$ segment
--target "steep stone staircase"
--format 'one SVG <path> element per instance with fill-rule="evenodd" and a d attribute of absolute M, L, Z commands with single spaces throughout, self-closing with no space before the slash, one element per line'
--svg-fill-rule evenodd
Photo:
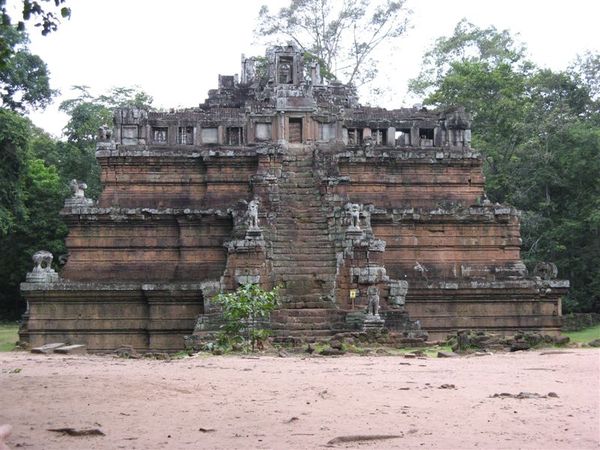
<path fill-rule="evenodd" d="M 334 286 L 336 271 L 336 256 L 334 244 L 329 238 L 326 206 L 323 203 L 318 186 L 320 181 L 313 175 L 313 153 L 311 145 L 290 144 L 282 162 L 282 173 L 279 183 L 279 204 L 271 238 L 271 254 L 272 274 L 274 282 L 282 286 L 281 292 L 282 306 L 272 314 L 272 327 L 277 337 L 298 336 L 327 336 L 342 325 L 343 313 L 336 310 L 333 302 Z"/>

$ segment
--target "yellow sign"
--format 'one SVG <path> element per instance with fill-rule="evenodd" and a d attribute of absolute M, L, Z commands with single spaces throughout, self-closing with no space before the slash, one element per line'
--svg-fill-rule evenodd
<path fill-rule="evenodd" d="M 357 295 L 357 290 L 355 289 L 351 289 L 350 292 L 350 297 L 351 299 L 355 299 Z"/>

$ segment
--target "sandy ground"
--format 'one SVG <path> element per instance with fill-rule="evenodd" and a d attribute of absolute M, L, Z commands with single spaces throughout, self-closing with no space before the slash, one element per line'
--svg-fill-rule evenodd
<path fill-rule="evenodd" d="M 116 359 L 108 356 L 48 356 L 17 352 L 0 354 L 0 423 L 12 423 L 14 430 L 7 442 L 10 448 L 55 449 L 266 448 L 274 449 L 327 447 L 329 440 L 342 436 L 396 435 L 401 437 L 376 441 L 363 440 L 330 444 L 336 448 L 549 449 L 593 449 L 600 447 L 600 350 L 569 350 L 547 354 L 541 351 L 446 359 L 407 359 L 399 357 L 276 357 L 202 356 L 170 361 Z M 101 429 L 105 436 L 71 436 L 48 431 L 51 428 Z M 536 393 L 544 396 L 553 391 L 559 397 L 533 398 L 493 398 L 494 393 Z"/>

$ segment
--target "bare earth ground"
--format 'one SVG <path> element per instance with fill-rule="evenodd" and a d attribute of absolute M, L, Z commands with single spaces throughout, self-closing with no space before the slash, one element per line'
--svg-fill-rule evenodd
<path fill-rule="evenodd" d="M 0 423 L 11 423 L 14 428 L 7 442 L 10 448 L 55 449 L 263 448 L 274 449 L 325 447 L 334 437 L 354 435 L 399 435 L 394 440 L 356 441 L 329 444 L 336 448 L 559 449 L 599 449 L 600 437 L 600 350 L 567 349 L 561 352 L 552 350 L 445 359 L 407 359 L 399 357 L 279 357 L 202 356 L 170 361 L 117 359 L 107 356 L 48 356 L 17 352 L 0 354 Z M 105 436 L 70 436 L 48 431 L 49 428 L 101 429 Z M 559 398 L 490 398 L 495 393 L 555 393 Z"/>

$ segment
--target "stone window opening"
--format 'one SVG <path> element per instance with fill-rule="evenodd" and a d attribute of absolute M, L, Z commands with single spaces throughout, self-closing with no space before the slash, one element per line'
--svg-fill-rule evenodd
<path fill-rule="evenodd" d="M 152 130 L 152 142 L 155 143 L 163 144 L 168 142 L 168 128 L 166 127 L 153 127 Z"/>
<path fill-rule="evenodd" d="M 408 128 L 400 128 L 402 129 L 397 129 L 395 133 L 395 139 L 396 145 L 401 146 L 410 146 L 411 144 L 411 130 Z"/>
<path fill-rule="evenodd" d="M 363 131 L 362 129 L 354 128 L 349 128 L 348 131 L 348 145 L 361 145 L 363 140 Z"/>
<path fill-rule="evenodd" d="M 419 131 L 420 138 L 423 139 L 433 140 L 434 138 L 434 129 L 432 128 L 420 128 Z"/>
<path fill-rule="evenodd" d="M 386 145 L 387 143 L 387 129 L 375 129 L 373 130 L 372 131 L 372 138 L 376 145 Z"/>
<path fill-rule="evenodd" d="M 280 56 L 278 63 L 278 68 L 277 80 L 279 84 L 293 84 L 293 57 L 288 57 Z"/>
<path fill-rule="evenodd" d="M 193 145 L 193 141 L 194 127 L 190 126 L 186 126 L 184 127 L 178 127 L 177 142 L 178 144 L 183 145 Z"/>
<path fill-rule="evenodd" d="M 302 134 L 302 130 L 303 126 L 302 118 L 289 118 L 289 137 L 288 141 L 291 143 L 301 143 L 303 138 Z"/>
<path fill-rule="evenodd" d="M 434 134 L 434 129 L 432 128 L 420 128 L 419 131 L 419 136 L 421 141 L 421 145 L 424 146 L 433 146 Z"/>
<path fill-rule="evenodd" d="M 233 146 L 242 145 L 243 141 L 242 127 L 227 127 L 226 129 L 225 144 Z"/>

